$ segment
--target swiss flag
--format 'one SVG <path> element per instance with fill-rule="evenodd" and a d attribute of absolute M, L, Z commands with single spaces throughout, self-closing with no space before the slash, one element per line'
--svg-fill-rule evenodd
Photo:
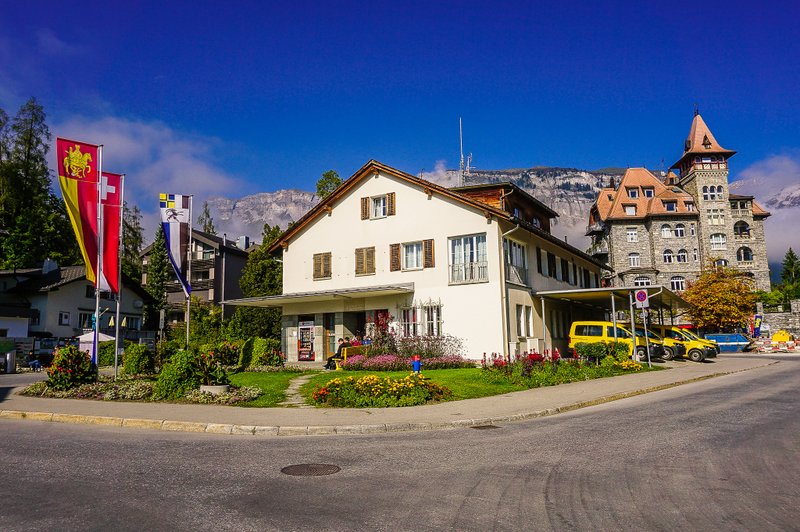
<path fill-rule="evenodd" d="M 98 281 L 99 289 L 118 294 L 120 289 L 119 285 L 120 251 L 120 242 L 123 204 L 122 200 L 123 196 L 122 191 L 124 179 L 122 175 L 113 173 L 103 172 L 101 180 L 101 203 L 103 207 L 102 220 L 102 267 Z"/>

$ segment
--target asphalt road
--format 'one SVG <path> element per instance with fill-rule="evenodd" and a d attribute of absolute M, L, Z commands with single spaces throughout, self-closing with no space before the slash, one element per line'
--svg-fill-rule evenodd
<path fill-rule="evenodd" d="M 0 530 L 542 530 L 800 530 L 800 357 L 782 356 L 780 364 L 555 416 L 506 425 L 493 429 L 353 436 L 259 438 L 141 431 L 26 421 L 0 421 Z M 337 464 L 342 471 L 328 476 L 300 477 L 281 474 L 282 467 L 305 463 Z"/>

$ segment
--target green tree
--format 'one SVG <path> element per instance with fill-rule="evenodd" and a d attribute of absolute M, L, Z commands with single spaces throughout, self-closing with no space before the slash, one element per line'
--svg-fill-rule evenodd
<path fill-rule="evenodd" d="M 782 280 L 781 288 L 787 302 L 796 299 L 800 298 L 800 259 L 790 246 L 787 252 L 782 263 L 781 281 Z"/>
<path fill-rule="evenodd" d="M 343 181 L 335 170 L 330 170 L 323 173 L 320 179 L 317 181 L 316 186 L 317 195 L 320 199 L 324 199 L 334 191 Z"/>
<path fill-rule="evenodd" d="M 4 237 L 0 242 L 0 267 L 7 269 L 29 267 L 40 265 L 44 259 L 50 257 L 63 264 L 73 264 L 81 262 L 78 247 L 69 224 L 65 209 L 60 201 L 51 191 L 51 176 L 46 159 L 51 138 L 44 110 L 32 97 L 20 109 L 10 124 L 4 111 L 0 116 L 0 232 Z"/>
<path fill-rule="evenodd" d="M 732 268 L 710 265 L 695 282 L 690 283 L 682 297 L 692 305 L 689 315 L 693 322 L 700 328 L 704 330 L 722 331 L 732 331 L 746 325 L 748 318 L 753 314 L 758 296 L 751 290 L 750 279 L 744 274 Z"/>
<path fill-rule="evenodd" d="M 141 282 L 141 261 L 140 254 L 143 244 L 143 228 L 141 223 L 142 217 L 140 210 L 136 205 L 129 207 L 128 202 L 125 200 L 123 210 L 123 227 L 122 269 L 123 273 L 131 278 Z"/>
<path fill-rule="evenodd" d="M 217 234 L 209 208 L 208 201 L 205 201 L 203 205 L 203 209 L 201 213 L 198 218 L 197 223 L 202 229 L 202 231 L 213 235 Z"/>
<path fill-rule="evenodd" d="M 169 271 L 170 266 L 168 259 L 163 229 L 159 225 L 155 235 L 154 241 L 148 259 L 145 289 L 153 298 L 153 302 L 148 305 L 146 309 L 147 321 L 151 323 L 158 323 L 159 312 L 167 307 L 167 302 L 166 291 L 167 283 L 170 278 Z"/>
<path fill-rule="evenodd" d="M 263 239 L 262 245 L 249 254 L 247 262 L 240 279 L 240 286 L 245 297 L 252 297 L 270 295 L 276 295 L 282 293 L 282 263 L 267 251 L 271 244 L 277 239 L 281 232 L 279 227 L 266 224 L 262 233 Z M 244 339 L 254 336 L 263 337 L 280 338 L 281 326 L 281 310 L 252 307 L 238 307 L 227 325 L 229 335 L 234 338 Z"/>

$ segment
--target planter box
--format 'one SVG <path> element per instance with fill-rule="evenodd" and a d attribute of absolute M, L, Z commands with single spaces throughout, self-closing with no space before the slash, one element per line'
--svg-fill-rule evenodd
<path fill-rule="evenodd" d="M 209 393 L 213 395 L 217 395 L 221 393 L 227 393 L 230 389 L 230 385 L 200 385 L 200 391 Z"/>

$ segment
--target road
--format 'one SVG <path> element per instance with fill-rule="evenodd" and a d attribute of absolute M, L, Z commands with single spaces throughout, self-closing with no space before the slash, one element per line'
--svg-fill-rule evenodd
<path fill-rule="evenodd" d="M 504 425 L 495 429 L 347 436 L 261 438 L 143 431 L 27 421 L 0 421 L 0 530 L 474 530 L 799 530 L 800 522 L 800 357 L 783 356 L 778 364 L 551 417 Z M 325 477 L 287 476 L 280 468 L 303 463 L 336 464 L 342 471 Z"/>

